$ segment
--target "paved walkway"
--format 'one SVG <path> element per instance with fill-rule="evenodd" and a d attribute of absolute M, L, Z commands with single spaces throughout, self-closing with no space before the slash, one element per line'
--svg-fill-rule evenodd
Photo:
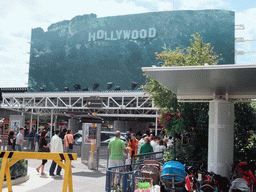
<path fill-rule="evenodd" d="M 79 158 L 75 161 L 72 161 L 72 166 L 73 188 L 73 192 L 101 192 L 105 191 L 106 170 L 106 166 L 107 160 L 100 160 L 99 170 L 89 170 L 86 164 L 81 163 L 81 158 Z M 42 176 L 37 172 L 35 168 L 41 163 L 41 160 L 37 160 L 30 159 L 28 162 L 28 174 L 30 178 L 27 182 L 17 185 L 13 185 L 13 192 L 47 192 L 45 191 L 61 192 L 62 190 L 64 176 L 64 172 L 63 169 L 61 173 L 63 177 L 59 177 L 57 176 L 53 177 L 49 176 L 49 169 L 52 161 L 48 161 L 45 166 L 45 170 L 46 176 Z M 8 192 L 8 188 L 4 188 L 2 192 Z"/>

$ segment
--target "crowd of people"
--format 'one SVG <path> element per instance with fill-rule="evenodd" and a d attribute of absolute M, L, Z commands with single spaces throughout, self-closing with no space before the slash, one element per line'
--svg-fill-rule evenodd
<path fill-rule="evenodd" d="M 173 142 L 172 138 L 167 138 L 169 137 L 162 138 L 159 136 L 155 136 L 152 134 L 149 135 L 145 134 L 142 135 L 140 140 L 137 139 L 135 133 L 131 133 L 129 139 L 128 143 L 126 148 L 124 141 L 120 139 L 120 135 L 121 135 L 120 131 L 116 131 L 115 135 L 115 139 L 111 140 L 108 147 L 109 151 L 109 167 L 121 166 L 122 165 L 131 163 L 131 159 L 134 155 L 154 152 L 162 152 L 163 150 L 168 149 L 173 143 Z M 157 154 L 156 153 L 156 158 L 160 158 L 163 157 L 161 153 Z"/>
<path fill-rule="evenodd" d="M 64 129 L 62 132 L 59 130 L 55 130 L 55 131 L 52 138 L 47 139 L 48 135 L 49 135 L 49 131 L 47 128 L 41 129 L 37 132 L 33 128 L 29 134 L 29 139 L 27 140 L 24 139 L 24 128 L 22 127 L 18 129 L 20 130 L 16 136 L 14 130 L 10 130 L 8 136 L 7 151 L 22 151 L 23 147 L 24 144 L 28 142 L 31 150 L 37 152 L 44 152 L 61 153 L 65 152 L 68 153 L 72 153 L 73 151 L 73 142 L 74 144 L 73 134 L 71 130 L 69 128 L 68 130 Z M 48 160 L 44 159 L 43 159 L 41 164 L 36 168 L 36 171 L 42 175 L 47 175 L 44 171 L 44 167 Z M 56 168 L 56 162 L 52 161 L 52 163 L 49 171 L 49 175 L 51 176 L 55 176 L 54 172 Z M 61 168 L 58 164 L 57 172 L 56 170 L 56 175 L 60 176 Z M 50 139 L 50 142 L 46 141 Z"/>
<path fill-rule="evenodd" d="M 109 162 L 108 167 L 115 167 L 122 166 L 118 168 L 113 168 L 112 171 L 122 172 L 132 168 L 130 166 L 132 157 L 138 154 L 143 154 L 155 152 L 161 152 L 166 149 L 167 149 L 171 146 L 173 141 L 172 138 L 166 138 L 168 137 L 163 138 L 159 136 L 154 136 L 153 134 L 147 135 L 148 134 L 143 134 L 140 139 L 136 138 L 136 134 L 131 132 L 129 137 L 128 135 L 129 140 L 126 147 L 125 143 L 121 138 L 120 140 L 121 132 L 116 130 L 115 134 L 115 138 L 110 141 L 108 146 L 109 152 Z M 120 175 L 114 174 L 116 175 L 112 175 L 111 182 L 112 187 L 115 183 L 120 183 Z M 157 158 L 163 158 L 162 153 L 156 153 L 155 156 Z M 123 165 L 127 165 L 128 166 L 123 166 Z"/>

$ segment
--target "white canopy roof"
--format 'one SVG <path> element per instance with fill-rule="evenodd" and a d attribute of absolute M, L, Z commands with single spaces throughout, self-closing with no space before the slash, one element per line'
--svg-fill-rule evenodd
<path fill-rule="evenodd" d="M 178 99 L 191 100 L 208 100 L 217 98 L 242 99 L 256 99 L 256 64 L 232 64 L 228 65 L 219 65 L 197 66 L 183 66 L 161 67 L 143 67 L 141 70 L 151 77 L 162 84 L 173 92 L 177 95 Z"/>

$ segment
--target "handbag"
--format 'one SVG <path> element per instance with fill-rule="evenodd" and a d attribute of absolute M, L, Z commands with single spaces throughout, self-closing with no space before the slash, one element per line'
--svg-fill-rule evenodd
<path fill-rule="evenodd" d="M 73 149 L 73 143 L 69 143 L 68 136 L 67 137 L 68 143 L 69 145 L 69 149 Z"/>
<path fill-rule="evenodd" d="M 40 147 L 39 152 L 50 152 L 50 149 L 48 148 L 41 148 Z"/>

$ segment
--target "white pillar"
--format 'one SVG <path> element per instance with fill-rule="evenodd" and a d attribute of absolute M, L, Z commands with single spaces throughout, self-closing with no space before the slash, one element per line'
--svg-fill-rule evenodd
<path fill-rule="evenodd" d="M 228 177 L 230 176 L 230 169 L 233 162 L 234 146 L 234 104 L 225 100 L 214 100 L 210 102 L 209 109 L 209 128 L 208 151 L 208 171 L 212 171 L 217 174 Z"/>

